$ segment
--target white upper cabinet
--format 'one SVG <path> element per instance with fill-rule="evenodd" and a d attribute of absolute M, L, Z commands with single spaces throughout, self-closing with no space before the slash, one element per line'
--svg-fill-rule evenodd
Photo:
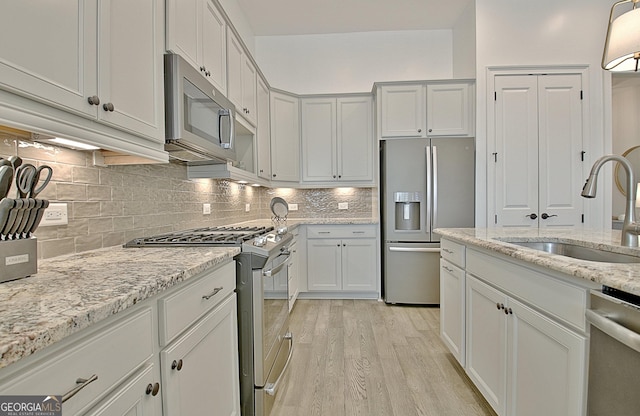
<path fill-rule="evenodd" d="M 583 143 L 582 123 L 581 74 L 557 74 L 553 75 L 500 75 L 495 77 L 495 148 L 489 161 L 494 183 L 495 212 L 490 221 L 500 226 L 567 227 L 582 225 L 583 203 L 580 193 L 584 179 L 582 155 Z"/>
<path fill-rule="evenodd" d="M 372 98 L 368 96 L 324 97 L 302 98 L 301 105 L 302 145 L 302 160 L 303 182 L 345 182 L 373 181 L 373 151 Z"/>
<path fill-rule="evenodd" d="M 473 85 L 470 83 L 438 83 L 438 84 L 427 84 L 427 136 L 473 136 L 474 132 L 473 99 Z"/>
<path fill-rule="evenodd" d="M 300 158 L 299 105 L 299 99 L 292 95 L 272 91 L 270 99 L 271 104 L 270 108 L 271 116 L 271 163 L 272 181 L 278 181 L 299 182 L 300 178 Z"/>
<path fill-rule="evenodd" d="M 425 108 L 426 102 L 426 86 L 423 82 L 418 84 L 409 84 L 387 85 L 381 86 L 378 91 L 379 95 L 380 107 L 379 111 L 380 119 L 380 133 L 382 138 L 393 137 L 426 137 L 425 118 L 426 112 Z"/>
<path fill-rule="evenodd" d="M 79 114 L 157 142 L 164 143 L 162 42 L 163 26 L 161 5 L 155 0 L 99 2 L 95 0 L 45 2 L 33 1 L 6 2 L 0 15 L 0 36 L 14 41 L 0 43 L 0 84 L 2 88 L 71 113 Z"/>
<path fill-rule="evenodd" d="M 247 55 L 241 43 L 230 29 L 228 31 L 227 61 L 228 67 L 228 98 L 235 104 L 237 114 L 242 116 L 248 121 L 255 126 L 257 121 L 256 87 L 257 83 L 256 78 L 257 72 L 255 67 Z"/>
<path fill-rule="evenodd" d="M 257 173 L 259 177 L 266 179 L 271 179 L 271 167 L 270 118 L 270 92 L 267 83 L 259 77 L 257 84 L 257 161 Z"/>
<path fill-rule="evenodd" d="M 167 50 L 179 54 L 204 75 L 217 88 L 226 95 L 227 91 L 226 42 L 226 22 L 212 0 L 167 0 L 167 29 L 166 38 Z"/>

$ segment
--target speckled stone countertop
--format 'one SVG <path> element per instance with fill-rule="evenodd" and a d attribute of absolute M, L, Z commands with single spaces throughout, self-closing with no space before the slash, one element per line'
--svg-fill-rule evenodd
<path fill-rule="evenodd" d="M 522 242 L 551 241 L 567 243 L 619 253 L 632 255 L 640 257 L 640 248 L 633 248 L 621 246 L 621 230 L 606 230 L 602 231 L 569 229 L 496 228 L 464 228 L 452 229 L 436 229 L 435 232 L 443 236 L 469 246 L 475 246 L 494 251 L 510 257 L 570 275 L 582 278 L 638 295 L 640 295 L 640 263 L 605 263 L 581 260 L 511 244 L 509 242 Z"/>
<path fill-rule="evenodd" d="M 10 364 L 133 305 L 155 295 L 216 265 L 230 260 L 240 252 L 240 248 L 183 247 L 131 249 L 113 247 L 39 261 L 38 273 L 29 277 L 0 284 L 0 369 Z"/>

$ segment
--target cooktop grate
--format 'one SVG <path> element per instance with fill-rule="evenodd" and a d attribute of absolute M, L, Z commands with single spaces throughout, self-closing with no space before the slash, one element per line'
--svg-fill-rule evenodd
<path fill-rule="evenodd" d="M 211 227 L 199 228 L 162 234 L 149 237 L 137 238 L 126 243 L 124 247 L 168 246 L 191 246 L 195 245 L 206 246 L 239 246 L 244 242 L 252 240 L 257 237 L 270 232 L 274 230 L 274 227 L 226 227 Z"/>

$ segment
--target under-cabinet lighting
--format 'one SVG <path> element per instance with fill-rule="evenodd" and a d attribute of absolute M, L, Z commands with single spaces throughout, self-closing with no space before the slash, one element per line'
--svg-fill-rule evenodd
<path fill-rule="evenodd" d="M 70 148 L 74 150 L 96 150 L 100 149 L 99 147 L 80 142 L 73 140 L 57 137 L 50 137 L 42 136 L 36 133 L 34 133 L 32 137 L 35 141 L 47 143 L 57 145 L 64 147 Z"/>

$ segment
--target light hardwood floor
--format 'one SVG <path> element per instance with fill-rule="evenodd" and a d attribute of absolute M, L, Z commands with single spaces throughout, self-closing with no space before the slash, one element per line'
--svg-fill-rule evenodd
<path fill-rule="evenodd" d="M 292 312 L 290 329 L 294 336 L 294 353 L 282 387 L 278 392 L 271 416 L 373 416 L 452 415 L 459 416 L 494 415 L 485 401 L 476 391 L 439 338 L 439 309 L 434 307 L 393 306 L 371 300 L 298 300 Z"/>

